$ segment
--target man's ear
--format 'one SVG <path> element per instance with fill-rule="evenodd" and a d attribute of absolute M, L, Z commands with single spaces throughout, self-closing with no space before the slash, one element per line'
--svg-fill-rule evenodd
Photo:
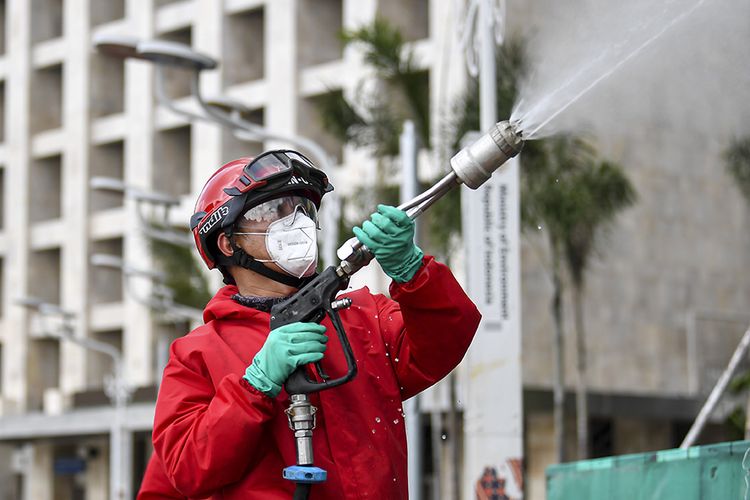
<path fill-rule="evenodd" d="M 218 235 L 217 242 L 217 247 L 221 253 L 227 256 L 232 256 L 234 252 L 230 241 L 226 234 L 222 232 Z"/>

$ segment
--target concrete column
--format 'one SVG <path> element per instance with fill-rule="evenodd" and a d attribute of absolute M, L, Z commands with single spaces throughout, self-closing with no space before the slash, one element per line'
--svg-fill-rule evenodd
<path fill-rule="evenodd" d="M 431 132 L 435 153 L 432 165 L 424 165 L 434 171 L 445 171 L 448 167 L 450 144 L 440 144 L 441 139 L 445 143 L 445 137 L 439 125 L 446 122 L 453 114 L 453 105 L 456 101 L 456 97 L 462 93 L 466 85 L 467 75 L 465 69 L 464 56 L 459 43 L 457 28 L 458 23 L 456 3 L 437 0 L 430 0 L 429 11 L 429 24 L 430 38 L 433 48 L 434 61 L 430 71 L 431 120 L 434 125 Z M 453 272 L 461 270 L 456 267 Z"/>
<path fill-rule="evenodd" d="M 65 0 L 64 5 L 64 35 L 67 50 L 63 68 L 63 125 L 65 136 L 62 165 L 62 215 L 68 237 L 63 240 L 61 256 L 61 304 L 63 308 L 76 313 L 76 336 L 88 336 L 88 221 L 89 133 L 90 127 L 89 106 L 90 52 L 89 15 L 90 9 L 89 0 Z M 85 349 L 70 342 L 62 342 L 60 346 L 60 388 L 65 395 L 87 387 L 86 372 L 87 353 Z"/>
<path fill-rule="evenodd" d="M 53 500 L 54 496 L 53 452 L 53 446 L 51 442 L 47 441 L 39 441 L 31 445 L 31 459 L 24 478 L 24 500 Z"/>
<path fill-rule="evenodd" d="M 125 144 L 124 179 L 126 184 L 150 189 L 154 169 L 159 167 L 152 165 L 154 121 L 153 70 L 150 65 L 139 61 L 127 61 L 125 71 L 125 110 L 128 127 Z M 124 295 L 125 324 L 123 334 L 124 366 L 127 380 L 132 384 L 144 386 L 152 383 L 155 379 L 153 371 L 153 325 L 149 308 L 136 302 L 130 293 Z M 143 235 L 139 223 L 136 204 L 131 200 L 126 200 L 126 223 L 123 252 L 124 260 L 143 268 L 150 268 L 151 259 L 147 241 Z M 154 38 L 154 15 L 152 0 L 126 0 L 126 17 L 131 28 L 130 34 L 142 38 Z M 139 294 L 149 294 L 149 284 L 143 279 L 134 283 Z"/>
<path fill-rule="evenodd" d="M 14 446 L 4 443 L 0 445 L 0 498 L 7 499 L 18 497 L 18 494 L 15 490 L 15 471 L 12 470 L 12 465 L 14 449 Z"/>
<path fill-rule="evenodd" d="M 275 0 L 266 4 L 266 26 L 270 28 L 264 31 L 264 45 L 266 53 L 264 60 L 267 88 L 272 89 L 273 99 L 269 100 L 265 114 L 265 124 L 272 131 L 285 134 L 297 134 L 297 111 L 298 91 L 297 52 L 296 48 L 297 40 L 297 4 L 295 0 Z M 279 146 L 267 143 L 268 148 Z M 274 27 L 284 27 L 281 29 L 274 29 Z"/>
<path fill-rule="evenodd" d="M 528 500 L 544 500 L 546 488 L 545 479 L 545 471 L 548 466 L 557 462 L 557 451 L 555 445 L 553 427 L 553 419 L 551 413 L 529 414 L 526 419 L 526 458 L 527 470 L 524 497 Z"/>
<path fill-rule="evenodd" d="M 373 0 L 343 0 L 343 7 L 342 24 L 344 30 L 351 30 L 372 23 L 377 13 L 377 2 Z M 365 67 L 361 52 L 352 46 L 344 48 L 343 57 L 347 71 L 347 77 L 342 86 L 342 90 L 347 99 L 354 99 L 359 81 L 368 74 L 369 70 Z M 366 179 L 370 172 L 374 170 L 372 158 L 367 152 L 345 145 L 342 165 L 349 165 L 348 172 L 352 179 Z M 336 177 L 344 180 L 344 174 Z M 343 191 L 344 186 L 335 186 Z M 352 167 L 356 168 L 355 172 Z"/>
<path fill-rule="evenodd" d="M 102 439 L 98 439 L 90 443 L 91 446 L 99 450 L 96 455 L 87 459 L 86 465 L 85 482 L 86 500 L 108 500 L 108 468 L 106 448 L 106 442 Z"/>
<path fill-rule="evenodd" d="M 6 336 L 4 344 L 3 383 L 4 409 L 7 413 L 24 412 L 27 402 L 27 384 L 26 375 L 28 354 L 27 321 L 27 312 L 14 304 L 14 299 L 27 293 L 29 250 L 29 141 L 30 57 L 30 2 L 23 0 L 11 0 L 6 3 L 7 13 L 7 26 L 12 27 L 7 33 L 7 52 L 6 111 L 9 123 L 12 116 L 13 127 L 6 127 L 8 164 L 15 168 L 6 168 L 5 205 L 4 209 L 6 232 L 10 236 L 5 268 L 6 276 L 4 299 L 5 323 L 6 330 L 15 334 Z"/>
<path fill-rule="evenodd" d="M 367 151 L 349 146 L 344 146 L 343 151 L 342 170 L 336 172 L 334 177 L 336 190 L 342 195 L 350 194 L 355 186 L 362 184 L 374 185 L 375 179 L 376 163 Z M 365 66 L 362 55 L 360 50 L 353 46 L 349 46 L 344 49 L 343 57 L 346 69 L 346 78 L 342 83 L 342 92 L 349 101 L 355 99 L 359 83 L 373 74 L 371 70 Z M 377 0 L 343 0 L 343 6 L 342 25 L 344 30 L 353 30 L 372 23 L 377 13 Z M 376 261 L 353 276 L 350 285 L 354 289 L 367 285 L 374 291 L 379 292 L 386 290 L 388 283 Z M 346 237 L 353 236 L 350 232 Z M 348 227 L 344 231 L 351 231 Z"/>
<path fill-rule="evenodd" d="M 213 123 L 199 122 L 194 122 L 191 128 L 191 191 L 192 195 L 188 203 L 191 208 L 194 204 L 194 198 L 203 186 L 207 179 L 220 165 L 222 157 L 222 134 L 225 129 Z M 220 59 L 224 53 L 223 40 L 223 11 L 222 2 L 217 2 L 213 0 L 197 0 L 196 11 L 200 12 L 193 26 L 193 46 L 195 50 Z M 222 92 L 222 74 L 220 69 L 209 71 L 204 71 L 201 77 L 201 86 L 204 96 L 208 98 L 219 96 Z"/>

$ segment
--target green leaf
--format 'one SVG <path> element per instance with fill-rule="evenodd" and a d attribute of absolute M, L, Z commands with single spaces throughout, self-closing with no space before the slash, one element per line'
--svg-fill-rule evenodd
<path fill-rule="evenodd" d="M 195 255 L 193 249 L 159 240 L 152 239 L 148 242 L 157 267 L 166 275 L 165 285 L 174 292 L 175 303 L 199 309 L 203 309 L 212 296 L 208 281 L 202 270 L 204 266 Z"/>
<path fill-rule="evenodd" d="M 748 204 L 750 205 L 750 136 L 744 138 L 733 140 L 724 155 L 727 170 L 734 179 L 740 191 Z"/>

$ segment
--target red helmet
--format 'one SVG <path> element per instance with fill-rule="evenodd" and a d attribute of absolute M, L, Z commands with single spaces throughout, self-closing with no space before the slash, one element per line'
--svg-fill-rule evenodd
<path fill-rule="evenodd" d="M 286 193 L 291 193 L 303 196 L 313 201 L 318 209 L 324 194 L 334 189 L 324 172 L 318 169 L 303 154 L 290 150 L 274 150 L 266 152 L 255 158 L 245 157 L 229 162 L 218 169 L 209 179 L 199 195 L 190 224 L 198 251 L 209 269 L 215 268 L 217 264 L 233 264 L 230 258 L 226 263 L 221 261 L 225 256 L 217 252 L 216 241 L 219 233 L 223 232 L 231 237 L 235 222 L 249 208 Z"/>

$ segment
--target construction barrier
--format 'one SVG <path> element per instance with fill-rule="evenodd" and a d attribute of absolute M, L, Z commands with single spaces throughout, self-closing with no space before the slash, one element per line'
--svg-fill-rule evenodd
<path fill-rule="evenodd" d="M 698 446 L 687 449 L 677 449 L 588 460 L 550 466 L 546 472 L 547 500 L 750 500 L 748 489 L 750 462 L 750 441 L 739 441 L 714 445 Z"/>

